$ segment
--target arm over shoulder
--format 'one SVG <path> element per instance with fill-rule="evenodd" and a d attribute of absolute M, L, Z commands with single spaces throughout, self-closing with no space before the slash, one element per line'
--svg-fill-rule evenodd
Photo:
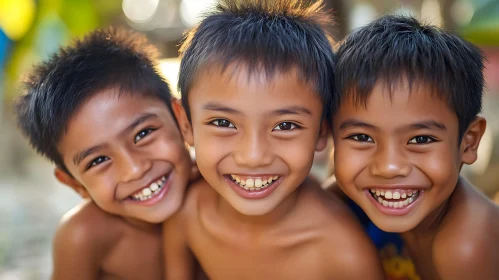
<path fill-rule="evenodd" d="M 116 238 L 112 236 L 114 231 L 107 230 L 98 224 L 102 217 L 95 217 L 99 215 L 99 209 L 87 209 L 97 207 L 88 204 L 74 211 L 70 216 L 67 215 L 62 221 L 55 235 L 53 247 L 53 280 L 66 279 L 99 279 L 102 262 L 110 249 L 116 243 Z M 108 215 L 103 212 L 102 215 Z"/>

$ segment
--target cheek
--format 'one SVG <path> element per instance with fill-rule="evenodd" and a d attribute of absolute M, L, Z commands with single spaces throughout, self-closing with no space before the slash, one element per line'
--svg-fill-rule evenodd
<path fill-rule="evenodd" d="M 442 147 L 442 148 L 428 154 L 424 154 L 419 156 L 417 160 L 417 166 L 432 182 L 433 186 L 439 186 L 449 184 L 455 185 L 456 180 L 459 175 L 459 167 L 457 161 L 458 154 L 455 149 L 450 149 L 450 147 Z"/>
<path fill-rule="evenodd" d="M 356 175 L 367 165 L 367 161 L 370 157 L 367 151 L 358 150 L 352 149 L 346 145 L 339 143 L 335 143 L 334 160 L 335 175 L 338 181 L 344 181 L 346 182 L 354 180 Z"/>

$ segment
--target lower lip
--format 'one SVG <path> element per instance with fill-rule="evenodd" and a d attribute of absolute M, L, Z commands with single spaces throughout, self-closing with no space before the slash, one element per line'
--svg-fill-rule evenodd
<path fill-rule="evenodd" d="M 159 193 L 155 194 L 154 196 L 147 200 L 142 201 L 129 199 L 130 202 L 143 206 L 152 206 L 158 203 L 167 193 L 170 187 L 171 183 L 172 172 L 166 179 L 162 188 Z"/>
<path fill-rule="evenodd" d="M 386 215 L 399 216 L 403 216 L 408 214 L 419 202 L 422 198 L 424 194 L 424 193 L 421 189 L 418 198 L 410 204 L 401 208 L 395 208 L 387 206 L 385 206 L 376 201 L 374 197 L 370 194 L 369 190 L 365 190 L 365 194 L 370 200 L 377 208 L 380 212 Z"/>
<path fill-rule="evenodd" d="M 283 180 L 283 177 L 281 177 L 277 180 L 275 181 L 269 186 L 261 190 L 257 191 L 252 191 L 246 190 L 242 188 L 228 177 L 229 176 L 224 176 L 225 181 L 226 181 L 233 190 L 240 196 L 247 199 L 261 199 L 266 197 L 270 195 L 280 184 Z"/>

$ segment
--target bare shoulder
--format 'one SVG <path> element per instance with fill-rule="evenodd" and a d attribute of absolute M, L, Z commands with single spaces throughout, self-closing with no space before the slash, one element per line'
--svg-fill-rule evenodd
<path fill-rule="evenodd" d="M 63 217 L 55 235 L 53 247 L 53 280 L 66 279 L 99 279 L 100 274 L 103 262 L 105 258 L 119 240 L 122 235 L 124 224 L 123 219 L 109 214 L 103 211 L 94 203 L 90 201 L 86 201 L 71 210 Z"/>
<path fill-rule="evenodd" d="M 175 216 L 186 218 L 191 215 L 196 214 L 198 209 L 200 208 L 202 204 L 207 203 L 217 194 L 209 184 L 202 178 L 201 178 L 189 184 L 186 191 L 184 202 L 181 208 Z"/>
<path fill-rule="evenodd" d="M 316 224 L 322 241 L 320 246 L 325 264 L 335 275 L 338 279 L 383 279 L 383 274 L 380 259 L 372 241 L 370 240 L 358 221 L 342 199 L 335 195 L 314 185 L 307 185 L 303 191 L 303 204 L 306 204 L 308 220 Z M 357 269 L 360 267 L 364 269 Z"/>
<path fill-rule="evenodd" d="M 85 201 L 68 212 L 64 215 L 56 232 L 54 242 L 55 250 L 60 247 L 66 250 L 70 248 L 81 249 L 86 252 L 94 254 L 104 253 L 110 249 L 119 239 L 123 228 L 123 220 L 118 217 L 109 214 L 100 209 L 96 204 L 91 201 Z"/>
<path fill-rule="evenodd" d="M 436 269 L 443 279 L 499 279 L 499 266 L 497 266 L 499 259 L 499 252 L 496 247 L 499 241 L 499 208 L 477 190 L 465 180 L 460 180 L 449 202 L 448 210 L 446 216 L 443 220 L 434 242 L 433 251 Z"/>

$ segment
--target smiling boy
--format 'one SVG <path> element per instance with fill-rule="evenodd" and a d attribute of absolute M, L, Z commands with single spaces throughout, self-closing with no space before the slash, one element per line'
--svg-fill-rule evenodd
<path fill-rule="evenodd" d="M 154 68 L 154 49 L 138 34 L 110 28 L 93 32 L 81 40 L 76 41 L 36 67 L 26 83 L 27 94 L 21 97 L 17 106 L 18 124 L 36 150 L 56 164 L 55 175 L 59 181 L 71 187 L 83 197 L 88 199 L 66 214 L 57 230 L 54 242 L 54 258 L 53 279 L 162 279 L 164 275 L 162 249 L 161 223 L 172 215 L 180 207 L 189 178 L 191 166 L 190 158 L 172 112 L 170 91 L 167 84 Z"/>
<path fill-rule="evenodd" d="M 189 190 L 183 207 L 172 219 L 165 223 L 165 254 L 168 279 L 192 279 L 192 261 L 195 255 L 209 279 L 383 279 L 379 260 L 373 246 L 346 207 L 307 178 L 313 162 L 314 152 L 325 148 L 327 141 L 327 117 L 331 103 L 333 68 L 333 53 L 324 28 L 329 19 L 320 9 L 321 2 L 309 6 L 303 1 L 222 1 L 189 35 L 183 45 L 179 84 L 185 112 L 177 116 L 185 140 L 195 148 L 198 167 L 205 180 L 193 185 Z"/>
<path fill-rule="evenodd" d="M 400 232 L 421 279 L 499 279 L 499 251 L 497 247 L 499 240 L 499 208 L 458 175 L 463 164 L 471 164 L 477 159 L 477 149 L 486 125 L 485 120 L 477 115 L 481 111 L 483 83 L 483 58 L 478 48 L 454 35 L 446 33 L 432 26 L 422 24 L 413 18 L 398 16 L 385 16 L 351 34 L 339 48 L 337 56 L 336 81 L 339 102 L 332 115 L 335 150 L 335 173 L 337 181 L 344 193 L 360 206 L 374 224 L 385 232 Z"/>

